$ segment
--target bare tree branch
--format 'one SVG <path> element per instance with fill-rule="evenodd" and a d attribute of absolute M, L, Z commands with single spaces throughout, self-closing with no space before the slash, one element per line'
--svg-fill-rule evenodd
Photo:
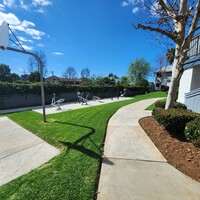
<path fill-rule="evenodd" d="M 162 0 L 157 0 L 158 3 L 169 17 L 173 19 L 175 19 L 176 15 L 174 14 L 172 9 L 168 7 L 164 1 Z"/>
<path fill-rule="evenodd" d="M 156 28 L 149 26 L 148 26 L 141 24 L 137 24 L 137 25 L 136 27 L 133 23 L 132 25 L 135 29 L 139 29 L 140 28 L 144 30 L 147 30 L 159 33 L 161 33 L 161 34 L 166 36 L 172 39 L 173 40 L 175 40 L 175 37 L 173 33 L 170 33 L 162 29 Z"/>
<path fill-rule="evenodd" d="M 200 0 L 198 0 L 198 2 L 196 6 L 196 13 L 195 14 L 191 25 L 190 28 L 188 35 L 186 39 L 189 39 L 189 42 L 191 40 L 193 36 L 195 31 L 196 31 L 196 27 L 198 23 L 200 16 Z"/>

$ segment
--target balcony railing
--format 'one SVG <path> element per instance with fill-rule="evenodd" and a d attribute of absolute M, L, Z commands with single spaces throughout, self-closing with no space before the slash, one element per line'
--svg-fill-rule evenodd
<path fill-rule="evenodd" d="M 199 53 L 200 55 L 200 34 L 199 34 L 193 38 L 190 44 L 190 50 L 189 50 L 187 55 L 189 59 L 190 58 L 191 58 L 198 55 Z"/>

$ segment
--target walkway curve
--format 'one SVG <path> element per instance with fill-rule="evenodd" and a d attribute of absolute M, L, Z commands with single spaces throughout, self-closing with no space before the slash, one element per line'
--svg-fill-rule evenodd
<path fill-rule="evenodd" d="M 200 183 L 193 180 L 170 165 L 162 155 L 139 125 L 138 120 L 143 117 L 152 115 L 150 111 L 143 111 L 147 106 L 159 99 L 149 99 L 128 105 L 118 110 L 109 121 L 106 136 L 104 152 L 105 158 L 103 159 L 97 196 L 97 200 L 158 200 L 200 200 Z M 108 159 L 112 165 L 108 165 Z"/>

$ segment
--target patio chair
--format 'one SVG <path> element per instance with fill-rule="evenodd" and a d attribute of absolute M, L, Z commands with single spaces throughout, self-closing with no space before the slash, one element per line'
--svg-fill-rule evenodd
<path fill-rule="evenodd" d="M 120 97 L 125 97 L 125 96 L 127 89 L 125 87 L 122 92 L 121 90 L 120 93 Z"/>
<path fill-rule="evenodd" d="M 89 95 L 89 91 L 85 97 L 82 96 L 85 94 L 78 91 L 77 94 L 78 99 L 79 103 L 82 103 L 82 106 L 84 102 L 87 106 L 88 97 Z"/>
<path fill-rule="evenodd" d="M 63 103 L 65 99 L 62 99 L 56 100 L 56 95 L 57 94 L 53 93 L 53 97 L 51 103 L 52 106 L 57 108 L 57 110 L 61 110 L 60 105 L 61 107 L 61 103 Z"/>
<path fill-rule="evenodd" d="M 93 94 L 92 98 L 94 101 L 99 100 L 97 101 L 101 102 L 101 98 L 97 96 L 94 96 Z"/>

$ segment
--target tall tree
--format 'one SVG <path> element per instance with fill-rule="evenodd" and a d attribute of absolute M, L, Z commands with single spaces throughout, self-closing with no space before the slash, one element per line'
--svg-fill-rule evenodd
<path fill-rule="evenodd" d="M 164 36 L 171 40 L 175 45 L 175 52 L 174 63 L 171 82 L 169 90 L 166 104 L 165 108 L 167 109 L 173 107 L 175 101 L 176 95 L 180 80 L 184 70 L 183 65 L 187 57 L 187 51 L 188 53 L 190 43 L 193 37 L 195 32 L 200 28 L 199 24 L 200 12 L 200 0 L 191 1 L 187 0 L 166 0 L 139 0 L 137 1 L 127 1 L 122 5 L 134 5 L 134 13 L 138 16 L 140 20 L 137 24 L 133 24 L 134 28 L 146 30 L 150 31 L 155 32 L 161 36 Z"/>
<path fill-rule="evenodd" d="M 162 84 L 163 86 L 164 77 L 166 73 L 166 56 L 160 54 L 160 56 L 159 54 L 156 58 L 156 61 L 157 65 L 155 69 L 157 70 L 154 70 L 155 80 L 156 84 L 155 82 L 157 89 L 158 87 L 160 91 L 161 89 Z"/>
<path fill-rule="evenodd" d="M 20 80 L 20 79 L 19 75 L 15 73 L 11 73 L 10 77 L 12 82 L 15 82 Z"/>
<path fill-rule="evenodd" d="M 64 77 L 69 80 L 71 80 L 77 77 L 77 73 L 75 68 L 70 66 L 69 66 L 63 74 L 63 78 Z"/>
<path fill-rule="evenodd" d="M 22 74 L 20 78 L 22 82 L 23 81 L 28 81 L 29 79 L 29 75 L 24 73 L 25 74 Z"/>
<path fill-rule="evenodd" d="M 9 66 L 5 64 L 0 64 L 0 81 L 2 82 L 6 82 L 6 81 L 10 82 L 11 71 Z"/>
<path fill-rule="evenodd" d="M 47 59 L 46 54 L 42 51 L 36 51 L 35 53 L 40 59 L 42 63 L 43 69 L 43 74 L 44 78 L 46 76 L 48 71 L 47 68 Z M 29 56 L 28 63 L 29 71 L 32 72 L 36 72 L 34 71 L 40 72 L 40 67 L 38 62 L 32 55 L 30 58 Z"/>
<path fill-rule="evenodd" d="M 133 63 L 131 63 L 129 67 L 128 74 L 134 85 L 138 86 L 140 85 L 141 87 L 141 82 L 142 84 L 149 74 L 151 70 L 150 65 L 148 62 L 146 62 L 144 58 L 138 58 L 140 59 L 135 59 L 137 60 Z"/>
<path fill-rule="evenodd" d="M 119 78 L 117 77 L 118 76 L 112 73 L 109 73 L 108 77 L 109 79 L 110 85 L 114 85 Z"/>
<path fill-rule="evenodd" d="M 40 82 L 40 73 L 38 71 L 34 71 L 33 73 L 32 71 L 28 77 L 29 82 Z"/>
<path fill-rule="evenodd" d="M 130 80 L 128 76 L 122 76 L 120 79 L 120 85 L 125 86 L 123 87 L 128 87 L 130 84 Z"/>
<path fill-rule="evenodd" d="M 90 70 L 86 67 L 87 68 L 83 68 L 81 71 L 81 78 L 88 79 L 90 78 Z"/>

